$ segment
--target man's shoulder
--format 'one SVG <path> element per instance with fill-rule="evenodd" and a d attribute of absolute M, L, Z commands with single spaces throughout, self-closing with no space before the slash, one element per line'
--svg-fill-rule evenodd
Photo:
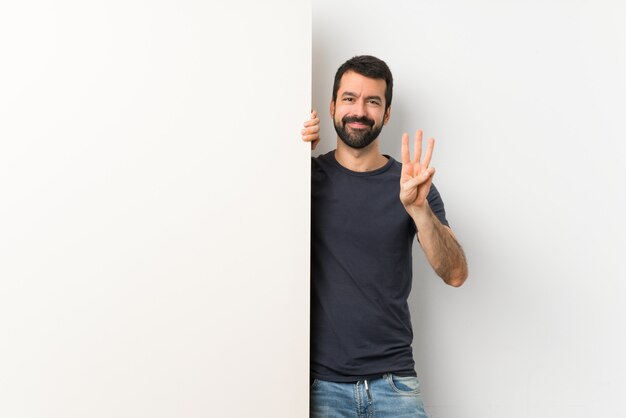
<path fill-rule="evenodd" d="M 321 161 L 326 162 L 335 158 L 334 157 L 335 150 L 334 149 L 332 150 L 327 152 L 323 154 L 320 154 L 316 156 L 311 156 L 312 161 L 317 162 Z"/>
<path fill-rule="evenodd" d="M 333 166 L 335 159 L 334 155 L 335 149 L 326 153 L 311 157 L 311 163 L 312 171 L 327 170 Z"/>

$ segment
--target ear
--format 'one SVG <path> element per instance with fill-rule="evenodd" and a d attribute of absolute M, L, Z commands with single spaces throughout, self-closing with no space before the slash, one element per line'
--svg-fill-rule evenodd
<path fill-rule="evenodd" d="M 391 106 L 390 106 L 385 113 L 385 115 L 383 121 L 383 125 L 386 125 L 390 118 L 391 112 Z"/>
<path fill-rule="evenodd" d="M 335 108 L 335 101 L 331 99 L 330 106 L 330 113 L 331 119 L 334 118 Z"/>

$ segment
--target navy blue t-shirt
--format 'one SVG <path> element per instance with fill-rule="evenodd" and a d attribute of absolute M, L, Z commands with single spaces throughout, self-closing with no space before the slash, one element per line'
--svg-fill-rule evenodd
<path fill-rule="evenodd" d="M 404 375 L 415 375 L 411 344 L 413 335 L 408 304 L 412 281 L 412 245 L 416 232 L 416 226 L 399 200 L 401 163 L 390 157 L 385 167 L 369 172 L 353 172 L 340 165 L 332 151 L 312 160 L 311 299 L 311 377 L 329 381 L 346 382 L 372 378 L 389 372 Z M 443 202 L 433 184 L 427 199 L 432 210 L 443 224 L 447 225 Z"/>

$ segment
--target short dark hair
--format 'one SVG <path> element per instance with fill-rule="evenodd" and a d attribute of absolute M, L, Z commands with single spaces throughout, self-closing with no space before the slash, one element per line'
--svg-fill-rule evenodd
<path fill-rule="evenodd" d="M 393 79 L 391 71 L 385 62 L 373 56 L 367 55 L 362 55 L 353 57 L 340 66 L 335 74 L 332 100 L 336 103 L 337 94 L 342 76 L 347 72 L 353 71 L 363 76 L 374 79 L 384 79 L 386 83 L 385 100 L 385 113 L 390 106 L 392 101 L 393 85 Z"/>

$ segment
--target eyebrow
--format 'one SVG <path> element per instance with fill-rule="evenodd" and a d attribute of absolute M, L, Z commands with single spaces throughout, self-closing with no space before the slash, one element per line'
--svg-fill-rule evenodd
<path fill-rule="evenodd" d="M 353 97 L 357 97 L 359 96 L 355 93 L 348 91 L 342 93 L 342 97 L 347 97 L 345 96 Z M 382 98 L 381 97 L 376 95 L 371 95 L 373 96 L 368 96 L 364 99 L 366 100 L 370 100 L 374 99 L 382 102 Z"/>
<path fill-rule="evenodd" d="M 368 96 L 364 99 L 369 100 L 370 100 L 374 99 L 382 102 L 382 98 L 379 96 L 375 95 L 373 96 Z"/>

